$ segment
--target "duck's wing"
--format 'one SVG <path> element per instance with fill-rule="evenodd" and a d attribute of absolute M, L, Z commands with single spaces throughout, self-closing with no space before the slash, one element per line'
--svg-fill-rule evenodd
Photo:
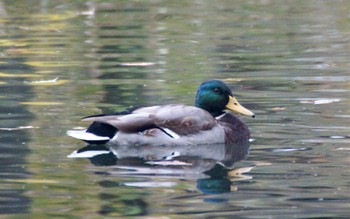
<path fill-rule="evenodd" d="M 108 124 L 123 132 L 132 133 L 141 132 L 153 128 L 159 128 L 166 132 L 172 132 L 178 135 L 185 135 L 194 134 L 204 130 L 207 130 L 211 128 L 216 124 L 216 120 L 207 112 L 197 107 L 181 105 L 165 105 L 163 106 L 142 107 L 135 110 L 130 114 L 126 115 L 111 115 L 91 117 L 85 118 L 84 121 L 93 121 Z"/>
<path fill-rule="evenodd" d="M 179 135 L 186 135 L 195 134 L 201 131 L 209 130 L 216 124 L 216 120 L 206 111 L 196 107 L 183 105 L 166 105 L 159 108 L 158 109 L 155 114 L 152 114 L 151 117 L 155 125 L 165 129 L 169 129 Z"/>

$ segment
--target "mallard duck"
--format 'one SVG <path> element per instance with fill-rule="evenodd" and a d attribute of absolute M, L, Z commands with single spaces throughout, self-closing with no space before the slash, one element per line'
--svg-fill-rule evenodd
<path fill-rule="evenodd" d="M 96 115 L 85 117 L 82 121 L 90 121 L 93 123 L 85 130 L 71 130 L 67 132 L 68 135 L 85 141 L 89 143 L 111 143 L 115 145 L 130 145 L 155 146 L 215 144 L 220 143 L 232 143 L 240 141 L 248 141 L 250 134 L 248 127 L 238 118 L 230 112 L 236 112 L 246 116 L 255 117 L 254 113 L 240 105 L 232 93 L 229 87 L 221 80 L 208 80 L 199 86 L 195 99 L 195 106 L 191 106 L 179 104 L 172 104 L 159 106 L 141 107 L 127 110 L 123 112 L 107 115 Z"/>

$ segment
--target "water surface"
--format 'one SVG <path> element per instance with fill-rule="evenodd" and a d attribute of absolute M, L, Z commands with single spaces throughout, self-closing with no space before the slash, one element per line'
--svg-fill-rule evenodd
<path fill-rule="evenodd" d="M 26 1 L 0 1 L 0 114 L 1 118 L 0 131 L 0 217 L 17 218 L 77 218 L 130 217 L 211 218 L 348 218 L 350 206 L 349 106 L 350 32 L 349 19 L 350 3 L 343 1 L 227 1 L 119 1 L 33 1 L 29 7 Z M 86 158 L 69 158 L 73 151 L 84 148 L 86 144 L 66 136 L 65 130 L 87 126 L 79 120 L 86 115 L 119 111 L 131 106 L 171 103 L 193 104 L 196 88 L 203 80 L 218 78 L 228 83 L 242 104 L 256 113 L 256 119 L 242 118 L 250 128 L 253 139 L 248 157 L 234 165 L 232 170 L 218 177 L 203 173 L 202 165 L 196 171 L 180 172 L 151 168 L 122 169 L 115 159 L 105 156 L 102 163 Z"/>

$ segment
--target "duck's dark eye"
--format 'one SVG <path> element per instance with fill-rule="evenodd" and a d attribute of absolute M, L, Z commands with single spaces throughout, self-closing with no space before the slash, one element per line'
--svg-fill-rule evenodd
<path fill-rule="evenodd" d="M 219 88 L 215 88 L 212 90 L 216 93 L 220 93 L 220 89 Z"/>

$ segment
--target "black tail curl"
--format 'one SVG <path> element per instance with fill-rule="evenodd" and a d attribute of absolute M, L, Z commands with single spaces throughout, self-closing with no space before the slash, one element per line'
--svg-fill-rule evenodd
<path fill-rule="evenodd" d="M 98 136 L 105 137 L 112 139 L 118 131 L 119 130 L 115 127 L 111 125 L 105 123 L 97 122 L 93 122 L 88 128 L 86 131 L 86 132 L 91 133 Z M 140 107 L 132 107 L 120 112 L 116 112 L 111 114 L 103 114 L 88 116 L 83 118 L 83 119 L 88 118 L 98 117 L 102 116 L 115 115 L 125 115 L 130 114 L 130 113 Z M 90 141 L 86 140 L 87 143 L 94 144 L 104 144 L 108 142 L 108 140 L 94 141 Z"/>

